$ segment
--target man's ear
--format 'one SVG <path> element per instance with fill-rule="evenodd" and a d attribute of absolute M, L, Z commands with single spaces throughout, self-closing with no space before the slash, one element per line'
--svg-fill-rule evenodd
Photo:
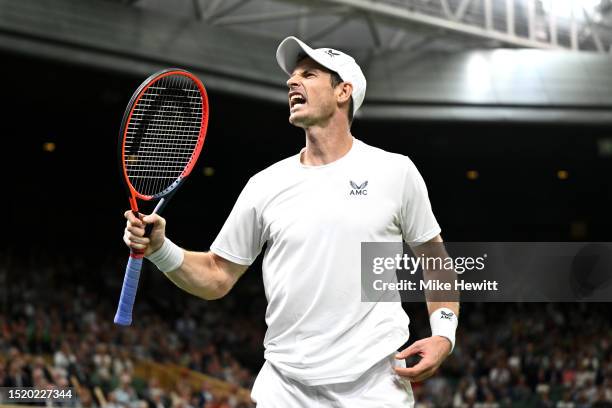
<path fill-rule="evenodd" d="M 342 103 L 341 104 L 349 102 L 352 95 L 353 87 L 351 83 L 345 82 L 343 82 L 336 88 L 339 89 L 337 96 L 338 103 Z"/>

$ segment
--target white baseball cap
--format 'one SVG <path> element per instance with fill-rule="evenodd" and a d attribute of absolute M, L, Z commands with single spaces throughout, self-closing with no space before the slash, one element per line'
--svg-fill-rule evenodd
<path fill-rule="evenodd" d="M 328 69 L 337 73 L 344 82 L 348 82 L 352 84 L 353 88 L 352 96 L 353 100 L 353 115 L 358 110 L 364 100 L 366 88 L 366 79 L 361 69 L 354 59 L 354 58 L 340 51 L 329 48 L 322 48 L 314 49 L 309 46 L 294 36 L 291 36 L 284 39 L 278 47 L 276 54 L 277 61 L 281 68 L 289 75 L 291 75 L 296 65 L 300 54 L 305 54 L 321 65 Z"/>

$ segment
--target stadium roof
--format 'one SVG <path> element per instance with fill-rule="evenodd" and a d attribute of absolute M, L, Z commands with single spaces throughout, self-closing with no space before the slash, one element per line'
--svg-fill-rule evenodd
<path fill-rule="evenodd" d="M 475 48 L 521 47 L 610 53 L 612 42 L 612 2 L 608 0 L 340 0 L 211 0 L 181 0 L 169 2 L 164 0 L 129 0 L 131 6 L 146 10 L 155 10 L 165 14 L 194 19 L 219 27 L 229 28 L 254 36 L 281 38 L 291 33 L 309 42 L 347 49 L 366 60 L 394 52 L 414 52 L 422 49 L 453 51 Z"/>
<path fill-rule="evenodd" d="M 612 122 L 612 30 L 610 24 L 612 5 L 610 0 L 414 0 L 410 1 L 326 0 L 209 0 L 69 0 L 20 2 L 0 0 L 0 48 L 30 54 L 146 75 L 153 70 L 170 66 L 184 67 L 198 73 L 210 88 L 286 103 L 285 74 L 275 65 L 274 52 L 281 39 L 288 35 L 296 35 L 315 46 L 328 46 L 344 50 L 355 56 L 368 77 L 368 92 L 360 116 L 382 118 L 606 122 Z"/>

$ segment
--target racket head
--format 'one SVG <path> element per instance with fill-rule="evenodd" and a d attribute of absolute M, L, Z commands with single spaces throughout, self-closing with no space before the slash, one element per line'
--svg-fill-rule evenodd
<path fill-rule="evenodd" d="M 176 189 L 193 170 L 203 146 L 208 125 L 209 109 L 207 92 L 203 84 L 196 76 L 185 70 L 177 68 L 170 68 L 155 73 L 146 79 L 133 94 L 124 113 L 119 135 L 119 163 L 123 181 L 128 191 L 132 210 L 137 211 L 136 198 L 147 201 L 166 196 Z"/>

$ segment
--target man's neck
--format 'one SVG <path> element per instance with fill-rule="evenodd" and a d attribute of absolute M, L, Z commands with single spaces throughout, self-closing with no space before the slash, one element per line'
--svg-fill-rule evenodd
<path fill-rule="evenodd" d="M 303 151 L 300 158 L 302 164 L 310 166 L 315 166 L 326 165 L 339 159 L 348 153 L 352 147 L 353 137 L 347 125 L 331 126 L 329 124 L 325 127 L 319 127 L 315 126 L 305 129 L 306 139 L 306 147 Z"/>

